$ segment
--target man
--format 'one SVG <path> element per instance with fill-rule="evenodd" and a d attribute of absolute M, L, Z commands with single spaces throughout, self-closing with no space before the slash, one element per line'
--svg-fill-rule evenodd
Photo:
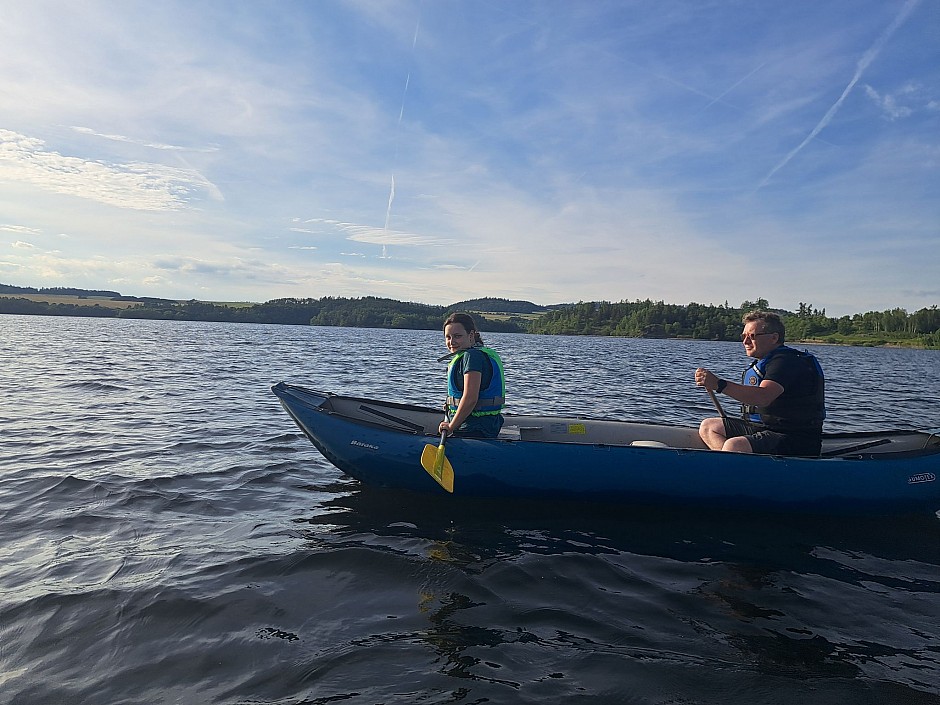
<path fill-rule="evenodd" d="M 785 328 L 779 316 L 772 312 L 754 311 L 743 317 L 744 326 L 741 338 L 746 354 L 755 360 L 742 376 L 742 384 L 721 379 L 705 368 L 698 368 L 695 373 L 696 384 L 714 392 L 724 393 L 742 404 L 742 419 L 706 418 L 700 424 L 699 435 L 710 449 L 748 453 L 805 456 L 818 456 L 821 448 L 822 425 L 825 415 L 823 371 L 814 355 L 784 346 Z"/>

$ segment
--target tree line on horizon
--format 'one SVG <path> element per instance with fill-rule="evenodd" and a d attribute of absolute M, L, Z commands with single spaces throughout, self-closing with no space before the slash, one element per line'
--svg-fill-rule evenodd
<path fill-rule="evenodd" d="M 545 334 L 617 336 L 651 338 L 680 338 L 722 340 L 737 340 L 740 335 L 743 314 L 755 310 L 772 310 L 782 316 L 788 340 L 816 341 L 834 343 L 854 342 L 880 345 L 907 340 L 921 342 L 925 347 L 940 348 L 940 311 L 937 306 L 921 309 L 912 314 L 901 308 L 828 318 L 824 309 L 817 309 L 812 304 L 800 303 L 797 312 L 771 308 L 765 299 L 743 302 L 739 307 L 706 305 L 692 303 L 685 305 L 668 304 L 662 301 L 582 302 L 551 311 L 531 322 L 527 332 Z"/>
<path fill-rule="evenodd" d="M 0 313 L 248 323 L 438 330 L 446 316 L 455 311 L 474 312 L 482 331 L 564 335 L 585 335 L 651 338 L 683 338 L 726 341 L 739 339 L 742 314 L 755 309 L 774 310 L 784 318 L 788 340 L 877 345 L 910 343 L 940 349 L 940 311 L 936 305 L 910 313 L 901 308 L 834 318 L 809 303 L 800 303 L 796 312 L 770 308 L 768 300 L 744 301 L 740 305 L 668 304 L 663 301 L 582 302 L 545 307 L 526 301 L 491 298 L 472 299 L 443 307 L 369 296 L 358 298 L 333 297 L 276 299 L 264 303 L 234 306 L 193 300 L 185 301 L 120 296 L 117 292 L 98 292 L 65 288 L 40 290 L 35 293 L 81 296 L 100 296 L 137 303 L 122 310 L 93 304 L 35 302 L 24 298 L 0 297 Z M 0 293 L 22 293 L 23 287 L 0 285 Z"/>

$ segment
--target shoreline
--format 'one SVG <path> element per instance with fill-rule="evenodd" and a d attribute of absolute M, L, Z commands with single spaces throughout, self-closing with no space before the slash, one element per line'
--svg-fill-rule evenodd
<path fill-rule="evenodd" d="M 67 313 L 51 313 L 0 311 L 0 315 L 33 316 L 51 318 L 103 318 L 111 320 L 147 320 L 177 322 L 209 322 L 229 324 L 276 325 L 303 325 L 313 327 L 340 327 L 385 330 L 395 330 L 400 328 L 365 326 L 333 326 L 318 324 L 283 322 L 266 322 L 219 320 L 194 318 L 128 317 L 112 315 L 111 310 L 104 307 L 92 305 L 93 306 L 75 306 L 76 309 L 87 309 L 87 314 L 74 311 Z M 870 340 L 859 339 L 837 342 L 819 338 L 796 339 L 788 340 L 786 344 L 843 347 L 860 347 L 923 350 L 940 350 L 940 348 L 928 346 L 918 340 L 888 342 L 881 339 Z M 543 333 L 521 330 L 523 331 L 489 331 L 496 333 L 519 333 L 531 335 L 557 335 L 575 338 L 580 337 L 598 337 L 603 338 L 616 337 L 641 340 L 650 339 L 714 342 L 738 342 L 734 340 L 723 340 L 712 338 L 694 338 L 687 336 L 659 336 L 653 337 L 592 334 Z M 418 328 L 403 328 L 407 330 L 425 330 Z"/>

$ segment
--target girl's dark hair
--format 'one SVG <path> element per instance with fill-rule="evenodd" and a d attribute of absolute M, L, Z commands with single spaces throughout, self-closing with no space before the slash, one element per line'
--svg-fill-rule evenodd
<path fill-rule="evenodd" d="M 483 345 L 483 341 L 478 330 L 474 319 L 467 313 L 458 312 L 451 314 L 444 322 L 443 327 L 445 330 L 448 324 L 459 324 L 464 327 L 468 334 L 474 333 L 475 344 Z"/>

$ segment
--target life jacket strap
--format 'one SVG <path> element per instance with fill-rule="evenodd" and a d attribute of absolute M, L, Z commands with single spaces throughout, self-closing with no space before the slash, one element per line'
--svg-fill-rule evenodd
<path fill-rule="evenodd" d="M 474 409 L 477 409 L 483 407 L 501 407 L 505 405 L 505 397 L 495 397 L 482 399 L 478 399 Z M 455 410 L 459 403 L 459 398 L 448 396 L 446 402 L 449 407 Z"/>

